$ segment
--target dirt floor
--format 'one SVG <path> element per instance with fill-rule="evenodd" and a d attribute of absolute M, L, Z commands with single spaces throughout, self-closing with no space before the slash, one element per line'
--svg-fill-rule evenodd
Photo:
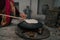
<path fill-rule="evenodd" d="M 15 30 L 17 26 L 16 24 L 11 24 L 11 25 L 1 28 L 0 29 L 0 40 L 23 40 L 23 38 L 18 37 L 15 32 Z M 60 31 L 55 28 L 45 27 L 46 28 L 50 31 L 50 37 L 45 39 L 41 39 L 44 40 L 60 40 Z"/>

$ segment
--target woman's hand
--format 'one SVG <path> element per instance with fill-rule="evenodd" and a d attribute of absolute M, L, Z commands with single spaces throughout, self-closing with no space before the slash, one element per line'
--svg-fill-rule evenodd
<path fill-rule="evenodd" d="M 3 27 L 8 24 L 5 22 L 1 22 L 1 26 Z"/>
<path fill-rule="evenodd" d="M 22 19 L 26 19 L 27 17 L 28 16 L 24 13 L 20 13 L 20 17 L 21 15 Z"/>

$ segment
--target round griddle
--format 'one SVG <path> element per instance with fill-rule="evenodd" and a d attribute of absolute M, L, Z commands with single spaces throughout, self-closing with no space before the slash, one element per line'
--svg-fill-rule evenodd
<path fill-rule="evenodd" d="M 37 23 L 28 23 L 25 21 L 24 21 L 20 23 L 19 22 L 18 27 L 22 29 L 33 30 L 43 27 L 43 24 L 39 22 Z"/>

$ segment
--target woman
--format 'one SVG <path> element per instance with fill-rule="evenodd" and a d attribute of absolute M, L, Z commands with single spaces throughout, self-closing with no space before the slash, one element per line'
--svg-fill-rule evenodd
<path fill-rule="evenodd" d="M 1 15 L 3 13 L 4 13 L 5 1 L 6 0 L 0 0 L 0 13 Z M 1 26 L 2 17 L 0 14 L 0 17 L 0 24 Z"/>
<path fill-rule="evenodd" d="M 1 10 L 4 10 L 4 12 L 3 13 L 7 15 L 10 15 L 11 14 L 11 12 L 14 12 L 15 10 L 13 10 L 14 9 L 13 4 L 11 4 L 12 0 L 2 0 L 2 2 L 4 2 L 3 4 L 6 4 L 4 5 L 4 9 Z M 1 26 L 4 26 L 7 25 L 11 23 L 11 18 L 10 17 L 2 16 L 2 20 L 1 20 Z M 11 11 L 12 9 L 13 11 Z M 1 5 L 2 5 L 2 4 Z M 2 7 L 3 7 L 3 6 Z M 12 8 L 13 8 L 13 9 Z M 5 9 L 5 10 L 4 9 Z"/>
<path fill-rule="evenodd" d="M 0 4 L 1 5 L 3 6 L 1 6 L 2 8 L 0 8 L 2 12 L 3 10 L 3 13 L 7 15 L 11 15 L 11 13 L 14 14 L 15 17 L 17 13 L 20 14 L 19 12 L 16 8 L 14 4 L 13 0 L 0 0 L 1 3 Z M 2 18 L 1 22 L 0 20 L 1 26 L 5 26 L 11 23 L 11 18 L 9 17 L 4 16 L 6 17 Z M 25 16 L 26 17 L 24 13 L 23 12 L 20 16 L 22 15 L 23 17 L 22 16 L 23 20 Z M 2 4 L 3 4 L 4 5 L 2 5 Z M 3 7 L 4 7 L 5 8 L 3 8 Z M 0 17 L 0 19 L 1 19 L 1 18 Z"/>

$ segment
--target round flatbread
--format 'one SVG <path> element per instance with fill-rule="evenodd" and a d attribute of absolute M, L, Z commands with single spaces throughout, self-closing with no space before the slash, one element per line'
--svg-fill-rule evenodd
<path fill-rule="evenodd" d="M 25 19 L 25 22 L 30 23 L 38 23 L 38 20 L 34 19 Z"/>

